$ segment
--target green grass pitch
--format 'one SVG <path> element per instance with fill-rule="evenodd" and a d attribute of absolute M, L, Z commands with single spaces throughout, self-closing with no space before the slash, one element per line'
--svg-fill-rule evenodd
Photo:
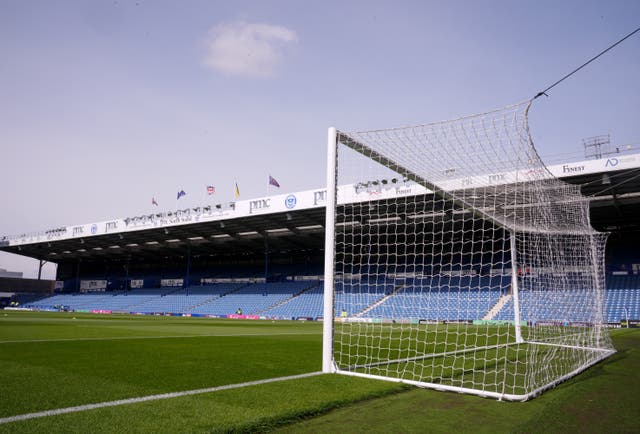
<path fill-rule="evenodd" d="M 194 395 L 104 408 L 0 424 L 0 433 L 113 432 L 471 432 L 640 432 L 640 329 L 612 330 L 616 354 L 543 395 L 525 403 L 509 403 L 471 396 L 420 389 L 393 383 L 336 375 L 324 375 Z M 136 397 L 214 387 L 319 371 L 321 367 L 322 323 L 222 320 L 187 318 L 0 311 L 0 418 L 41 411 Z"/>

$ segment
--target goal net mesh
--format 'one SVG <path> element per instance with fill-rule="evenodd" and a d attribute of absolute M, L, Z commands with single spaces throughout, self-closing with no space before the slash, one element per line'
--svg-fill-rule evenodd
<path fill-rule="evenodd" d="M 590 226 L 588 201 L 582 196 L 578 187 L 554 178 L 538 156 L 529 134 L 527 118 L 530 100 L 501 110 L 444 122 L 408 127 L 360 132 L 337 132 L 337 203 L 327 208 L 335 217 L 334 236 L 333 291 L 333 366 L 340 373 L 371 376 L 425 386 L 515 400 L 528 399 L 613 353 L 607 330 L 603 327 L 605 234 L 594 231 Z"/>

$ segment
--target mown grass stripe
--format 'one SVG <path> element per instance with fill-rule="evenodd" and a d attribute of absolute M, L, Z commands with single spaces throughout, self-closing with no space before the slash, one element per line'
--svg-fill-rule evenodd
<path fill-rule="evenodd" d="M 109 337 L 66 338 L 39 339 L 23 340 L 8 340 L 4 341 L 0 340 L 0 344 L 29 343 L 56 342 L 90 341 L 128 340 L 153 339 L 187 338 L 206 337 L 245 337 L 268 336 L 279 336 L 302 335 L 318 335 L 322 332 L 306 332 L 302 333 L 298 332 L 284 332 L 282 333 L 251 333 L 229 334 L 205 334 L 183 335 L 151 336 L 141 336 L 137 337 L 133 336 Z"/>
<path fill-rule="evenodd" d="M 38 418 L 78 412 L 109 407 L 146 402 L 214 392 L 270 383 L 298 379 L 321 375 L 321 371 L 308 373 L 253 381 L 207 388 L 161 394 L 151 395 L 141 397 L 124 399 L 99 403 L 89 404 L 45 411 L 0 418 L 0 424 L 15 422 Z"/>

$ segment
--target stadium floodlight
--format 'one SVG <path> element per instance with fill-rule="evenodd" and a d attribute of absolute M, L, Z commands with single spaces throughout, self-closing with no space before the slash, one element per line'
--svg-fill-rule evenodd
<path fill-rule="evenodd" d="M 604 295 L 604 249 L 607 235 L 591 229 L 588 202 L 577 187 L 554 178 L 540 159 L 529 134 L 528 115 L 530 100 L 498 110 L 455 120 L 410 127 L 350 133 L 330 129 L 328 139 L 323 362 L 323 371 L 403 382 L 419 386 L 510 400 L 527 400 L 616 352 L 603 323 Z M 402 183 L 378 183 L 380 179 L 403 179 Z"/>

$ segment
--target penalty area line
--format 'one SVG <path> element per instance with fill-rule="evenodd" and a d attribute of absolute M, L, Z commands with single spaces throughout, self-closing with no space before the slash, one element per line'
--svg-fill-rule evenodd
<path fill-rule="evenodd" d="M 270 383 L 305 378 L 324 374 L 320 371 L 308 373 L 253 381 L 193 390 L 151 395 L 141 397 L 124 399 L 57 409 L 0 418 L 0 424 L 8 423 L 27 420 L 44 417 L 53 416 L 84 411 L 117 406 L 174 398 L 214 392 Z"/>

